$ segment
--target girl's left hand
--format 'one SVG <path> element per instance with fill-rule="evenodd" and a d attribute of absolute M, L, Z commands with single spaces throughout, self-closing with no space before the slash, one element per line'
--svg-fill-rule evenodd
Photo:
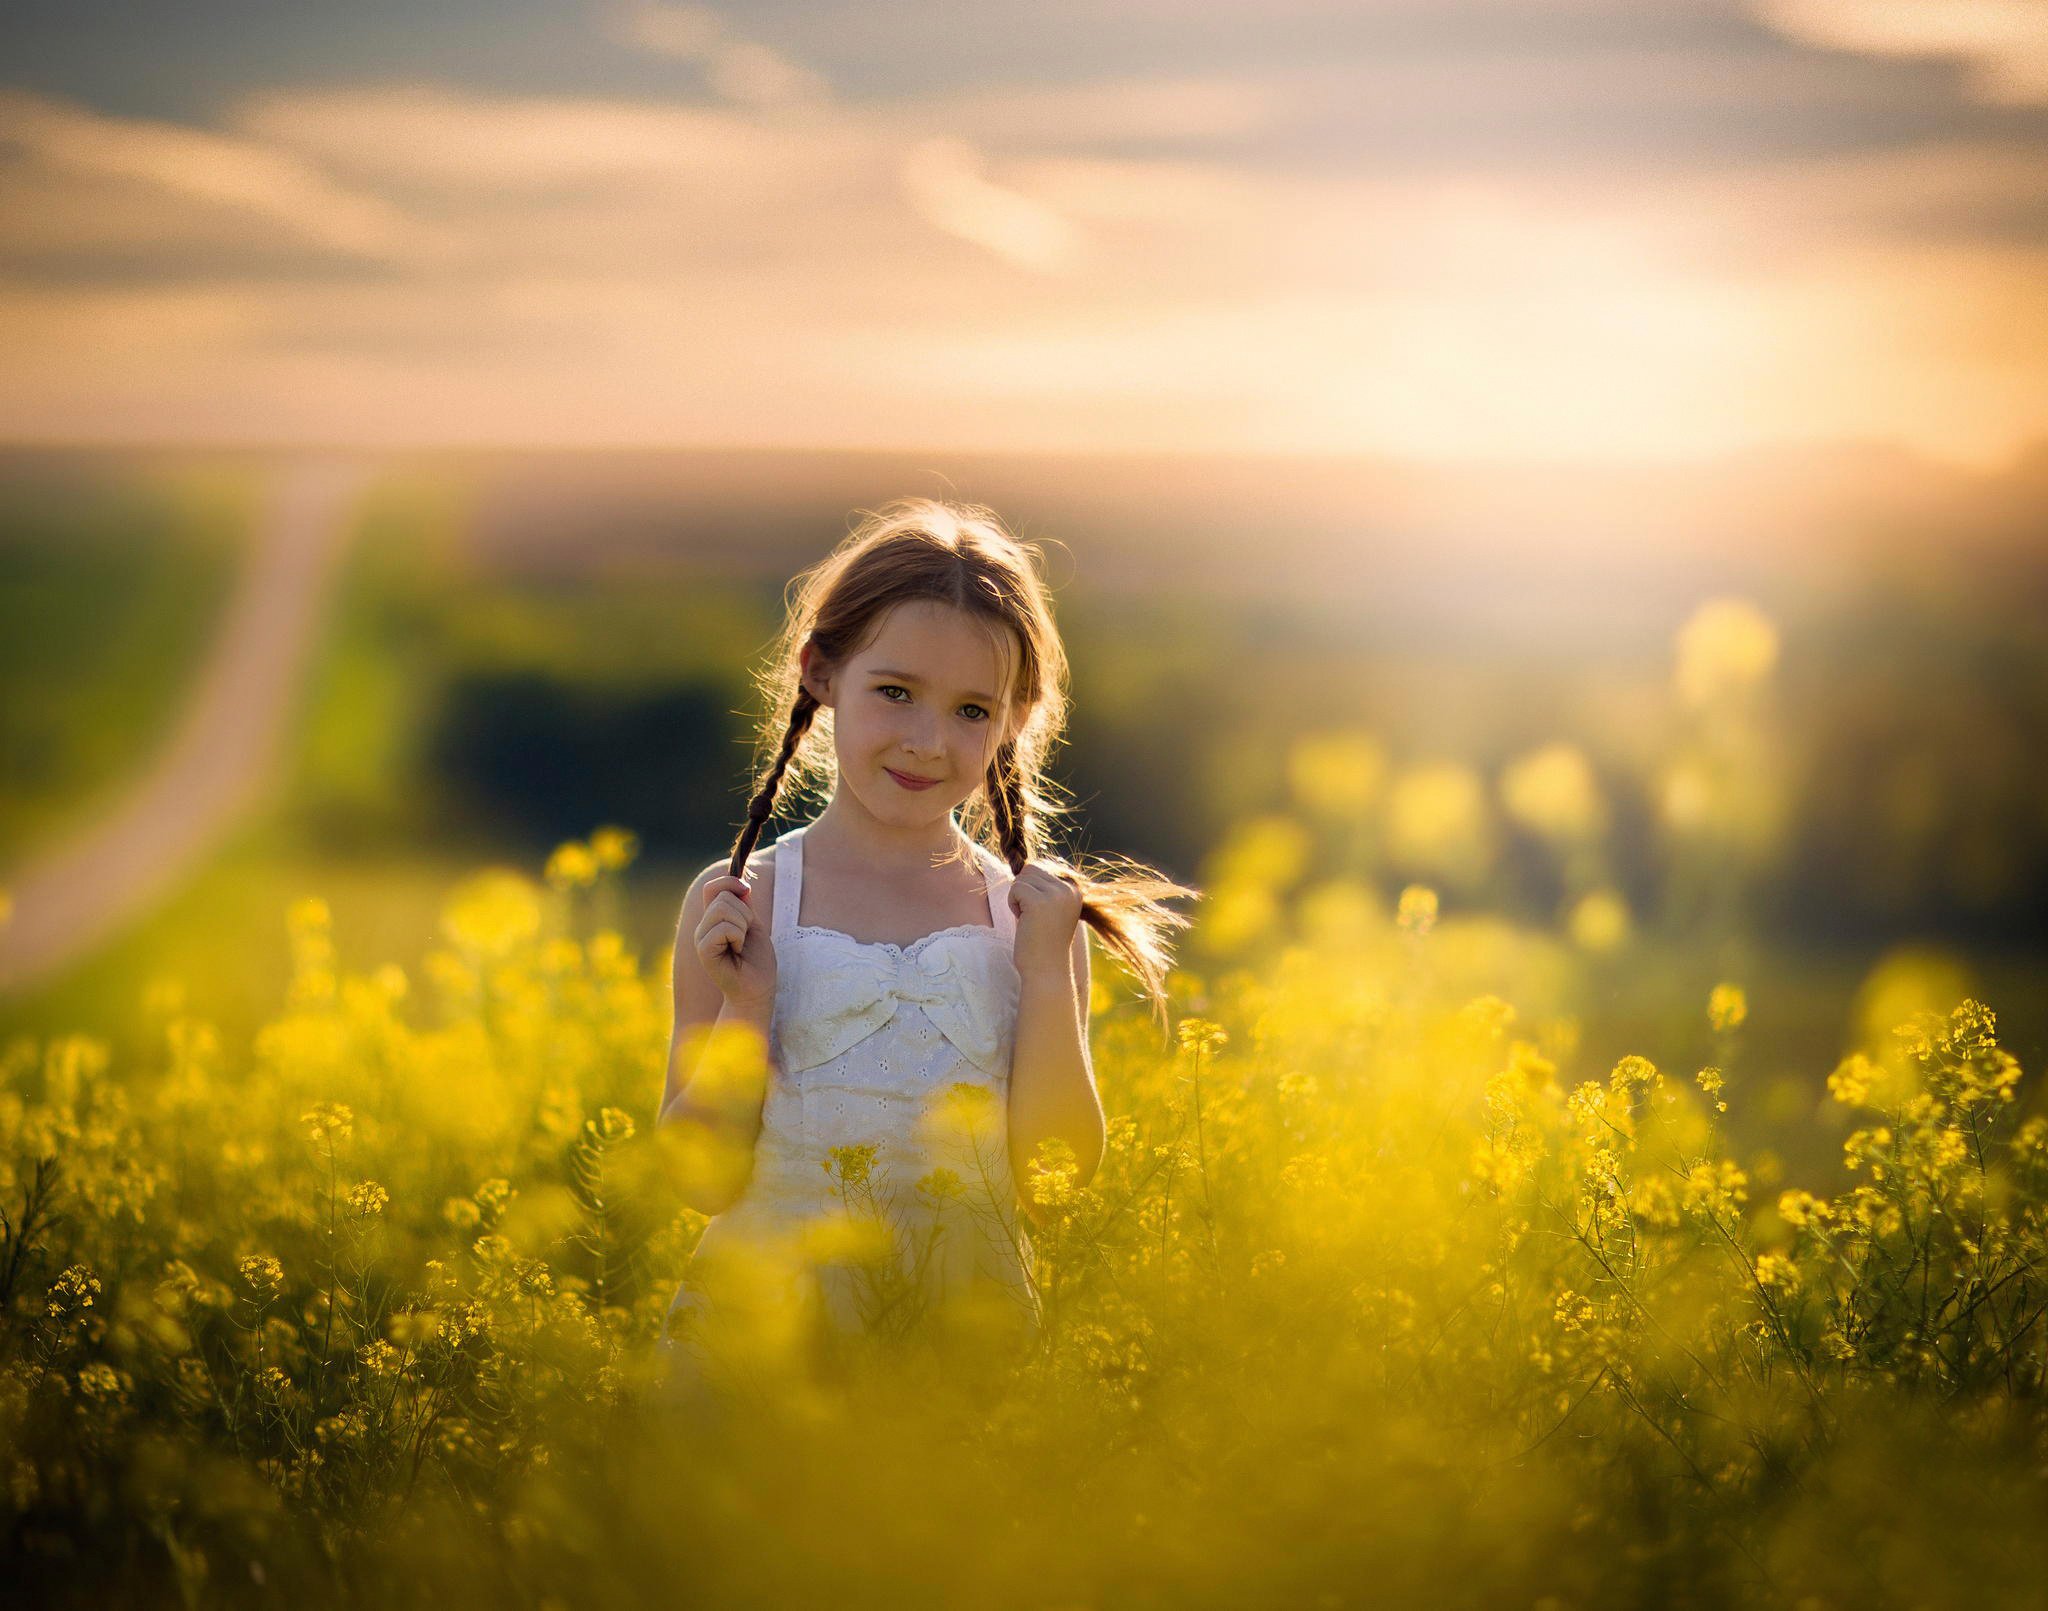
<path fill-rule="evenodd" d="M 1034 860 L 1011 881 L 1007 902 L 1018 919 L 1013 958 L 1021 974 L 1038 970 L 1065 975 L 1069 970 L 1068 952 L 1082 911 L 1083 897 L 1071 874 L 1064 874 Z"/>

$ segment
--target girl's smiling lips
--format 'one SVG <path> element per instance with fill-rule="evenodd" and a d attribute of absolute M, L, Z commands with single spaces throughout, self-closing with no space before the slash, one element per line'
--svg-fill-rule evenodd
<path fill-rule="evenodd" d="M 920 778 L 885 767 L 886 771 L 902 786 L 913 791 L 922 790 L 932 786 L 939 780 Z"/>

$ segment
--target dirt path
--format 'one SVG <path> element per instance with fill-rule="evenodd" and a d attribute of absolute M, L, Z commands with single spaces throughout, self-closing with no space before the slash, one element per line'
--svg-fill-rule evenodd
<path fill-rule="evenodd" d="M 27 989 L 86 953 L 167 894 L 272 786 L 302 674 L 318 635 L 322 607 L 371 468 L 353 461 L 317 460 L 283 466 L 275 475 L 242 577 L 172 739 L 123 800 L 49 851 L 0 876 L 14 903 L 11 921 L 0 926 L 0 992 Z"/>

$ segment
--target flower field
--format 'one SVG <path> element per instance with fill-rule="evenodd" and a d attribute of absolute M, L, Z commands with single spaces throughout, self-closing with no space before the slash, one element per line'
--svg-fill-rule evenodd
<path fill-rule="evenodd" d="M 740 1603 L 1189 1604 L 1274 1595 L 1302 1603 L 1940 1605 L 2030 1603 L 2048 1566 L 2040 1531 L 2048 1119 L 2018 1117 L 2021 1074 L 1980 1002 L 1921 1016 L 1813 1076 L 1848 1129 L 1834 1178 L 1795 1180 L 1731 1152 L 1724 1128 L 1746 1085 L 1744 987 L 1730 980 L 1697 1004 L 1712 1061 L 1670 1060 L 1658 1046 L 1588 1067 L 1569 1019 L 1535 1015 L 1474 981 L 1534 975 L 1538 947 L 1411 885 L 1391 913 L 1321 906 L 1312 944 L 1292 935 L 1264 964 L 1178 972 L 1171 1035 L 1099 976 L 1093 1040 L 1112 1144 L 1088 1185 L 1049 1156 L 1031 1183 L 1045 1216 L 1033 1250 L 1047 1324 L 1035 1351 L 1000 1370 L 907 1327 L 821 1363 L 800 1329 L 761 1329 L 731 1390 L 691 1391 L 653 1341 L 702 1218 L 676 1202 L 651 1116 L 667 1034 L 666 958 L 641 959 L 584 914 L 634 853 L 628 834 L 562 847 L 539 879 L 490 869 L 453 891 L 419 973 L 342 970 L 321 901 L 292 909 L 293 986 L 252 1045 L 227 1045 L 166 986 L 152 1000 L 155 1055 L 121 1068 L 89 1033 L 9 1045 L 0 1074 L 1 1494 L 14 1569 L 43 1602 L 222 1604 L 273 1597 L 459 1605 L 642 1603 L 655 1594 Z"/>

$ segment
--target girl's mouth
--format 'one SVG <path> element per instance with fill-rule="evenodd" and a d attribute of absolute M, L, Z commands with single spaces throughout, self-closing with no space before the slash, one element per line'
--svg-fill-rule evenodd
<path fill-rule="evenodd" d="M 913 791 L 920 791 L 935 786 L 936 780 L 917 779 L 885 767 L 885 771 L 903 788 Z"/>

